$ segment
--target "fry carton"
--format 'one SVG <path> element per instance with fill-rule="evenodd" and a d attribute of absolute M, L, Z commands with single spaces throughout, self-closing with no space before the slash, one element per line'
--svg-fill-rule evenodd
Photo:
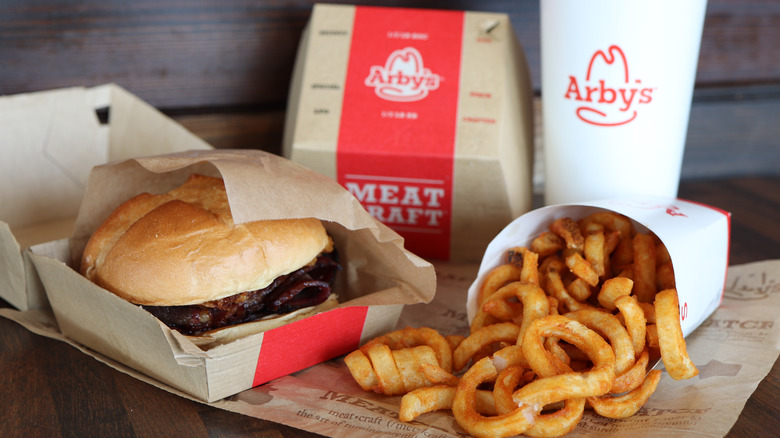
<path fill-rule="evenodd" d="M 637 197 L 632 198 L 604 200 L 577 204 L 554 205 L 538 209 L 519 217 L 502 230 L 489 245 L 481 262 L 477 277 L 468 290 L 467 313 L 470 322 L 476 313 L 478 290 L 488 272 L 506 260 L 507 249 L 519 246 L 529 246 L 533 238 L 548 230 L 551 223 L 562 216 L 577 220 L 599 211 L 611 211 L 622 214 L 631 219 L 638 232 L 652 231 L 666 247 L 671 258 L 679 301 L 682 332 L 687 336 L 715 311 L 722 300 L 728 262 L 730 235 L 730 213 L 712 207 L 680 199 L 657 197 Z"/>
<path fill-rule="evenodd" d="M 478 261 L 491 237 L 513 219 L 531 208 L 532 186 L 532 92 L 526 60 L 506 14 L 492 13 L 316 4 L 300 44 L 289 99 L 283 147 L 283 155 L 336 180 L 356 196 L 372 215 L 402 235 L 407 248 L 422 257 L 457 261 Z"/>
<path fill-rule="evenodd" d="M 3 272 L 0 276 L 0 296 L 19 310 L 48 308 L 48 303 L 30 261 L 25 258 L 23 249 L 35 244 L 66 237 L 71 234 L 90 171 L 93 166 L 137 156 L 200 149 L 212 149 L 208 144 L 172 120 L 119 86 L 108 84 L 90 88 L 77 87 L 0 97 L 0 149 L 4 158 L 0 161 L 0 204 L 4 205 L 0 213 L 0 257 Z"/>
<path fill-rule="evenodd" d="M 393 328 L 404 305 L 430 301 L 435 294 L 436 280 L 432 265 L 404 249 L 400 236 L 370 216 L 354 197 L 334 181 L 281 157 L 256 150 L 211 150 L 136 158 L 94 167 L 91 173 L 71 238 L 33 246 L 29 256 L 39 273 L 60 330 L 66 337 L 89 349 L 203 401 L 214 401 L 346 353 L 367 340 Z M 92 233 L 120 203 L 140 193 L 164 193 L 178 186 L 193 173 L 223 177 L 233 218 L 236 223 L 271 219 L 315 217 L 322 220 L 338 251 L 342 269 L 337 275 L 334 290 L 340 304 L 325 312 L 279 318 L 279 323 L 262 332 L 227 340 L 208 340 L 184 335 L 171 329 L 145 310 L 103 289 L 79 274 L 75 265 Z"/>

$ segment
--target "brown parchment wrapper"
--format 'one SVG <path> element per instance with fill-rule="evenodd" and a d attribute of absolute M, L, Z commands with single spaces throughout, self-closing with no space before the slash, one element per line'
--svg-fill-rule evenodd
<path fill-rule="evenodd" d="M 336 289 L 342 303 L 352 300 L 351 305 L 384 304 L 404 304 L 431 301 L 435 288 L 433 269 L 428 262 L 403 249 L 403 238 L 371 217 L 354 197 L 334 181 L 286 159 L 258 150 L 213 150 L 144 157 L 97 167 L 92 171 L 70 243 L 71 255 L 74 263 L 79 259 L 86 243 L 94 231 L 116 207 L 129 198 L 143 192 L 164 193 L 182 184 L 191 173 L 223 177 L 234 222 L 241 223 L 258 220 L 315 217 L 322 220 L 335 242 L 341 258 L 348 261 L 340 278 L 347 281 Z M 366 298 L 367 292 L 382 291 L 393 287 L 392 296 Z"/>

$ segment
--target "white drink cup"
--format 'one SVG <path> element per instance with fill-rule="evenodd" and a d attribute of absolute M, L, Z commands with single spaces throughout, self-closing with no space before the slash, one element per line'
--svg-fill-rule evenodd
<path fill-rule="evenodd" d="M 677 194 L 706 5 L 706 0 L 541 0 L 541 54 L 545 203 L 549 205 L 639 194 L 673 197 Z"/>

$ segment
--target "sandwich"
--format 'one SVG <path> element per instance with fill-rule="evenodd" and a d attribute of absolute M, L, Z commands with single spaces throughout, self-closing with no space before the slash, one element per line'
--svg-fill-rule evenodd
<path fill-rule="evenodd" d="M 333 242 L 321 221 L 315 218 L 264 220 L 239 224 L 233 223 L 223 179 L 194 174 L 183 185 L 165 194 L 142 193 L 124 202 L 98 227 L 85 246 L 80 263 L 80 274 L 103 288 L 134 304 L 139 305 L 171 328 L 189 336 L 206 336 L 217 331 L 302 312 L 336 304 L 336 298 L 332 291 L 335 278 L 340 268 Z"/>

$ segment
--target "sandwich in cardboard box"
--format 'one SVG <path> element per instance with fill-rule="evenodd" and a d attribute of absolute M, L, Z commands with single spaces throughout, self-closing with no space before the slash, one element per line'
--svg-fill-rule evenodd
<path fill-rule="evenodd" d="M 362 338 L 392 327 L 404 303 L 430 300 L 436 287 L 432 266 L 402 249 L 400 237 L 368 216 L 364 209 L 341 187 L 331 193 L 341 204 L 324 206 L 320 190 L 329 184 L 319 181 L 320 175 L 309 181 L 310 171 L 293 166 L 289 175 L 289 161 L 258 152 L 216 152 L 228 170 L 212 165 L 196 164 L 210 159 L 198 153 L 214 149 L 166 116 L 118 86 L 111 84 L 90 88 L 77 87 L 0 98 L 0 143 L 3 147 L 2 176 L 9 181 L 0 192 L 4 206 L 0 226 L 0 258 L 5 273 L 0 279 L 0 296 L 18 310 L 5 309 L 4 314 L 40 334 L 64 340 L 107 363 L 126 366 L 201 400 L 215 400 L 340 354 Z M 253 214 L 300 214 L 300 206 L 316 209 L 338 208 L 345 227 L 361 228 L 344 237 L 346 228 L 336 222 L 330 223 L 347 263 L 338 286 L 341 300 L 351 304 L 307 318 L 284 326 L 285 320 L 269 323 L 273 330 L 233 342 L 217 338 L 204 342 L 171 330 L 147 312 L 93 284 L 75 271 L 79 248 L 72 251 L 69 236 L 80 235 L 82 239 L 99 225 L 100 217 L 136 191 L 157 190 L 186 173 L 201 169 L 209 175 L 229 174 L 231 207 L 237 221 Z M 187 151 L 165 162 L 174 167 L 189 162 L 195 167 L 160 175 L 144 169 L 140 179 L 131 178 L 142 168 L 131 158 Z M 257 201 L 257 179 L 267 175 L 258 169 L 272 172 L 285 169 L 276 181 L 283 186 L 262 195 L 264 201 L 275 200 L 272 210 Z M 291 199 L 289 193 L 308 181 L 318 190 L 302 189 Z M 371 269 L 391 264 L 403 272 L 390 268 L 378 272 Z M 141 161 L 154 168 L 159 159 Z M 95 184 L 92 169 L 102 178 Z M 116 170 L 128 166 L 129 174 Z"/>
<path fill-rule="evenodd" d="M 91 173 L 72 238 L 34 246 L 29 255 L 39 273 L 60 330 L 64 335 L 84 346 L 201 400 L 214 401 L 337 356 L 355 348 L 367 339 L 393 329 L 404 304 L 430 301 L 434 296 L 436 281 L 433 266 L 403 248 L 403 241 L 400 236 L 370 216 L 354 197 L 334 181 L 281 157 L 257 150 L 211 150 L 136 158 L 95 167 Z M 203 339 L 197 336 L 187 336 L 170 328 L 141 307 L 107 291 L 79 274 L 77 264 L 89 237 L 119 204 L 140 193 L 165 193 L 180 185 L 192 174 L 221 177 L 224 181 L 233 221 L 240 224 L 261 220 L 296 218 L 316 218 L 322 221 L 338 252 L 342 268 L 336 277 L 334 292 L 339 299 L 336 307 L 318 313 L 312 312 L 281 318 L 267 330 L 229 338 Z"/>

